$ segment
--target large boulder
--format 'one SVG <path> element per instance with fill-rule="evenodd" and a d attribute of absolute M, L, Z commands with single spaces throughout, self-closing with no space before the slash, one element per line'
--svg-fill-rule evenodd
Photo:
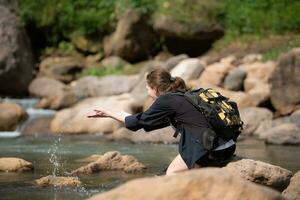
<path fill-rule="evenodd" d="M 112 134 L 108 135 L 107 137 L 112 140 L 127 140 L 134 143 L 141 143 L 145 142 L 156 143 L 165 143 L 163 144 L 177 143 L 179 138 L 180 137 L 176 138 L 173 137 L 175 130 L 170 127 L 166 127 L 166 128 L 155 130 L 150 132 L 146 132 L 142 129 L 139 130 L 135 132 L 133 132 L 125 128 L 121 128 L 116 131 Z"/>
<path fill-rule="evenodd" d="M 154 21 L 154 29 L 164 38 L 164 42 L 167 48 L 171 53 L 176 54 L 186 53 L 191 56 L 198 56 L 202 54 L 212 47 L 213 42 L 222 37 L 224 32 L 222 28 L 219 26 L 206 21 L 205 23 L 203 20 L 196 22 L 187 22 L 185 23 L 175 19 L 173 17 L 167 16 L 161 15 L 163 16 L 156 17 Z"/>
<path fill-rule="evenodd" d="M 249 108 L 244 108 L 240 109 L 240 112 L 241 118 L 244 123 L 244 128 L 242 132 L 243 135 L 247 135 L 249 136 L 253 134 L 260 125 L 260 124 L 265 122 L 266 121 L 271 121 L 273 117 L 273 113 L 269 110 L 265 108 L 251 107 L 247 107 Z"/>
<path fill-rule="evenodd" d="M 300 145 L 300 129 L 296 124 L 290 123 L 286 123 L 279 125 L 272 128 L 264 132 L 260 133 L 260 138 L 265 139 L 267 143 L 273 144 L 290 145 Z"/>
<path fill-rule="evenodd" d="M 117 95 L 129 92 L 136 86 L 139 77 L 136 75 L 127 76 L 123 75 L 109 75 L 111 76 L 107 76 L 100 78 L 92 76 L 87 76 L 80 79 L 76 81 L 72 82 L 71 86 L 73 89 L 76 95 L 80 98 L 92 97 Z"/>
<path fill-rule="evenodd" d="M 81 183 L 78 179 L 73 177 L 68 177 L 54 176 L 48 175 L 50 176 L 43 177 L 34 181 L 34 184 L 40 187 L 45 187 L 49 186 L 62 187 L 66 186 L 70 187 L 76 187 L 81 185 Z"/>
<path fill-rule="evenodd" d="M 300 107 L 300 67 L 300 48 L 296 48 L 285 54 L 280 57 L 276 66 L 269 80 L 271 87 L 271 102 L 275 109 L 281 114 L 286 114 L 290 113 Z"/>
<path fill-rule="evenodd" d="M 55 133 L 69 134 L 92 133 L 110 133 L 120 128 L 121 124 L 115 120 L 110 118 L 87 118 L 87 115 L 93 112 L 94 109 L 108 109 L 117 112 L 124 111 L 128 113 L 132 113 L 135 106 L 135 101 L 131 95 L 127 94 L 122 94 L 124 95 L 106 97 L 90 98 L 84 100 L 80 102 L 73 107 L 59 111 L 56 114 L 50 125 L 51 131 Z"/>
<path fill-rule="evenodd" d="M 18 172 L 29 171 L 33 170 L 34 167 L 33 167 L 32 163 L 29 162 L 25 160 L 20 158 L 10 157 L 4 157 L 0 158 L 0 171 L 9 172 Z"/>
<path fill-rule="evenodd" d="M 184 80 L 187 81 L 185 80 L 195 79 L 199 77 L 204 68 L 199 59 L 193 58 L 189 58 L 191 59 L 187 59 L 183 60 L 170 71 L 172 72 L 170 72 L 173 77 L 177 77 L 176 76 L 180 77 Z"/>
<path fill-rule="evenodd" d="M 229 163 L 224 169 L 228 171 L 230 174 L 234 175 L 238 175 L 243 178 L 252 182 L 271 187 L 279 191 L 283 191 L 289 184 L 290 180 L 292 176 L 292 172 L 278 166 L 273 165 L 259 161 L 255 161 L 250 159 L 242 159 L 237 161 Z"/>
<path fill-rule="evenodd" d="M 145 58 L 155 51 L 157 39 L 157 36 L 151 26 L 149 26 L 143 16 L 134 11 L 128 10 L 124 15 L 118 22 L 116 30 L 111 36 L 104 38 L 104 52 L 106 56 L 110 56 L 115 55 L 119 56 L 129 61 L 136 61 L 141 60 Z"/>
<path fill-rule="evenodd" d="M 59 109 L 63 108 L 68 107 L 76 103 L 79 99 L 74 92 L 71 87 L 57 80 L 45 77 L 40 77 L 42 78 L 37 78 L 32 81 L 29 86 L 29 93 L 33 96 L 40 97 L 42 98 L 40 102 L 38 103 L 37 107 L 47 109 L 47 108 L 54 109 Z"/>
<path fill-rule="evenodd" d="M 84 60 L 80 58 L 69 56 L 71 57 L 49 57 L 45 59 L 40 63 L 39 70 L 39 74 L 40 76 L 44 76 L 49 78 L 64 82 L 64 83 L 68 83 L 78 78 L 79 73 L 80 74 L 84 67 Z"/>
<path fill-rule="evenodd" d="M 33 77 L 34 61 L 30 44 L 29 40 L 23 27 L 17 16 L 7 7 L 5 7 L 1 2 L 0 7 L 0 47 L 1 45 L 0 54 L 0 94 L 9 95 L 23 95 L 27 94 L 27 88 L 29 84 Z"/>
<path fill-rule="evenodd" d="M 137 179 L 128 182 L 108 192 L 102 193 L 89 198 L 89 200 L 119 200 L 123 199 L 138 200 L 142 199 L 147 200 L 157 199 L 164 200 L 183 200 L 181 199 L 190 200 L 200 199 L 211 200 L 221 199 L 224 200 L 236 200 L 243 199 L 248 200 L 252 199 L 261 200 L 278 200 L 283 199 L 279 193 L 269 188 L 257 185 L 244 180 L 239 177 L 226 173 L 221 169 L 206 168 L 198 170 L 193 170 L 173 176 L 156 177 Z"/>
<path fill-rule="evenodd" d="M 147 167 L 143 164 L 137 161 L 137 159 L 132 156 L 128 155 L 122 155 L 120 152 L 116 151 L 109 151 L 111 152 L 107 152 L 104 154 L 99 156 L 97 160 L 92 162 L 85 166 L 84 166 L 72 171 L 71 174 L 76 175 L 83 175 L 95 173 L 108 170 L 120 170 L 129 173 L 143 172 L 146 168 Z"/>
<path fill-rule="evenodd" d="M 288 200 L 299 200 L 300 198 L 300 171 L 298 171 L 291 179 L 289 186 L 283 191 L 282 195 Z"/>
<path fill-rule="evenodd" d="M 12 103 L 0 103 L 0 131 L 14 131 L 18 124 L 26 119 L 27 119 L 28 115 L 26 112 L 20 105 Z"/>

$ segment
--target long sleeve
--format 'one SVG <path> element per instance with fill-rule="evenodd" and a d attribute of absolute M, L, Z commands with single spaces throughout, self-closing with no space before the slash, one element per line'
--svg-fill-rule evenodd
<path fill-rule="evenodd" d="M 149 131 L 162 128 L 170 125 L 170 117 L 175 114 L 175 110 L 171 107 L 172 102 L 172 98 L 171 97 L 166 95 L 161 95 L 163 96 L 158 97 L 155 102 L 151 105 L 149 109 L 144 112 L 139 113 L 134 115 L 127 116 L 125 119 L 125 127 L 131 130 L 134 131 L 138 130 L 142 128 L 146 131 Z"/>

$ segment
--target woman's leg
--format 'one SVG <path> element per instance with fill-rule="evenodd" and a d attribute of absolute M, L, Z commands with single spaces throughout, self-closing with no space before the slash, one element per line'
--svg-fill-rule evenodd
<path fill-rule="evenodd" d="M 179 153 L 170 164 L 166 172 L 166 175 L 170 175 L 183 171 L 188 170 L 188 168 L 181 156 Z"/>

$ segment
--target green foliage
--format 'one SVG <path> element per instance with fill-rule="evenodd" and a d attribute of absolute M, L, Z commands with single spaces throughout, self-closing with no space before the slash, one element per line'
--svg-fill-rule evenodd
<path fill-rule="evenodd" d="M 202 0 L 157 0 L 157 5 L 158 7 L 155 14 L 156 14 L 158 18 L 160 15 L 164 15 L 169 16 L 181 22 L 200 22 L 204 24 L 208 23 L 209 24 L 213 23 L 217 23 L 217 19 L 220 13 L 220 5 L 217 0 L 208 0 L 210 1 Z"/>
<path fill-rule="evenodd" d="M 123 14 L 123 12 L 129 8 L 135 9 L 141 12 L 149 12 L 154 9 L 153 5 L 150 0 L 124 0 L 120 1 L 114 0 L 93 0 L 91 1 L 81 0 L 23 0 L 20 3 L 20 15 L 25 25 L 33 25 L 40 29 L 44 30 L 47 38 L 50 45 L 57 45 L 61 40 L 70 39 L 71 34 L 75 32 L 84 35 L 91 34 L 97 32 L 101 32 L 105 33 L 110 32 L 119 15 Z"/>
<path fill-rule="evenodd" d="M 256 34 L 283 33 L 289 31 L 300 31 L 300 1 L 296 0 L 224 0 L 222 4 L 224 13 L 223 22 L 227 32 L 227 34 L 231 34 L 236 36 L 244 34 Z"/>

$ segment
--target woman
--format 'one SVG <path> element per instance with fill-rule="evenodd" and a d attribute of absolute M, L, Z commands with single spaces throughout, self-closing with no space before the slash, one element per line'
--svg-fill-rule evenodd
<path fill-rule="evenodd" d="M 200 112 L 189 102 L 181 95 L 172 94 L 172 92 L 188 90 L 184 81 L 179 77 L 171 77 L 170 73 L 164 70 L 157 69 L 152 71 L 146 76 L 147 86 L 146 86 L 149 96 L 153 98 L 154 102 L 149 109 L 144 112 L 132 115 L 124 112 L 116 113 L 104 109 L 96 110 L 95 109 L 93 114 L 88 116 L 93 118 L 104 117 L 109 117 L 124 123 L 127 128 L 133 131 L 136 131 L 142 128 L 146 131 L 162 128 L 171 125 L 175 127 L 180 132 L 179 153 L 170 164 L 167 169 L 166 175 L 170 175 L 179 172 L 191 169 L 197 166 L 218 166 L 225 165 L 226 161 L 232 156 L 235 150 L 235 144 L 231 139 L 229 142 L 218 138 L 214 139 L 216 143 L 213 151 L 208 151 L 204 146 L 205 135 L 212 131 L 204 115 Z"/>

